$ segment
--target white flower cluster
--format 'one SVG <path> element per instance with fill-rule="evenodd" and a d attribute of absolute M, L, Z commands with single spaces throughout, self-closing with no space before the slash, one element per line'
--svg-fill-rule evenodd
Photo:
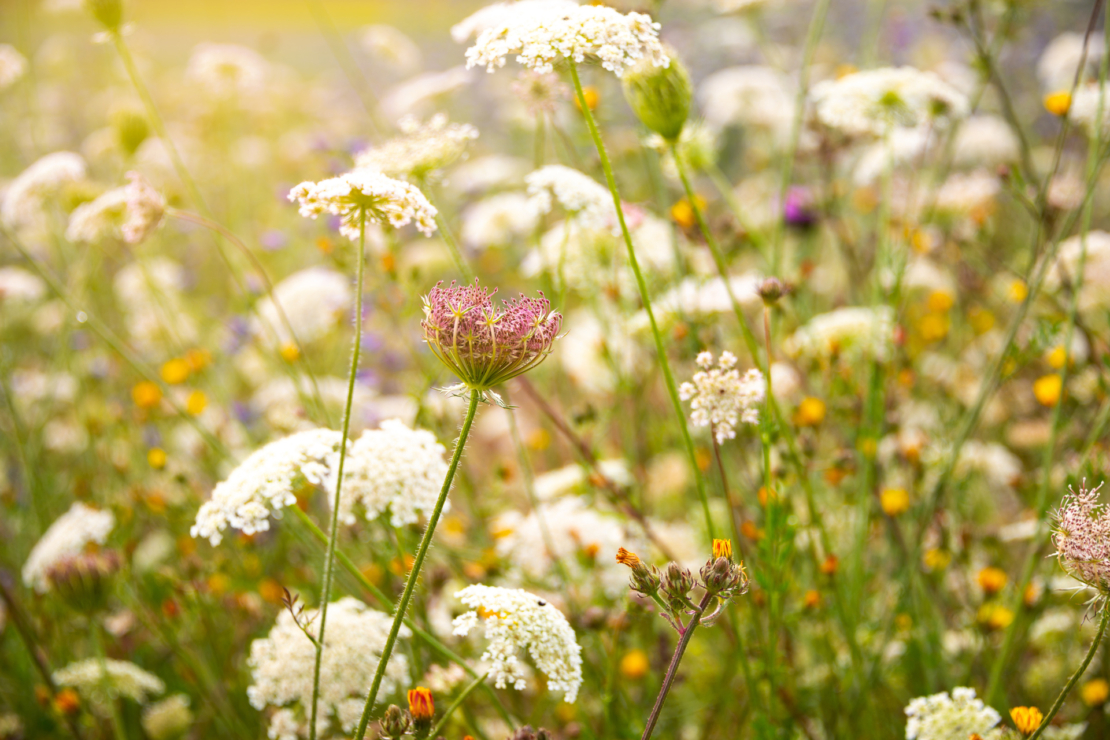
<path fill-rule="evenodd" d="M 517 653 L 526 650 L 537 668 L 547 677 L 547 687 L 554 691 L 564 691 L 564 701 L 571 703 L 575 701 L 583 680 L 581 650 L 573 630 L 562 613 L 542 599 L 525 591 L 480 585 L 472 585 L 456 593 L 456 597 L 473 609 L 456 618 L 453 623 L 455 635 L 466 636 L 481 620 L 489 645 L 480 660 L 490 662 L 490 672 L 498 689 L 510 684 L 518 690 L 526 689 L 525 672 Z"/>
<path fill-rule="evenodd" d="M 300 215 L 314 219 L 323 214 L 337 215 L 342 218 L 341 232 L 352 239 L 358 239 L 360 214 L 364 211 L 368 222 L 387 223 L 397 229 L 415 221 L 416 228 L 429 237 L 436 228 L 435 219 L 437 212 L 420 190 L 409 183 L 393 179 L 375 171 L 363 169 L 357 169 L 343 175 L 318 182 L 304 181 L 289 192 L 289 200 L 299 202 Z"/>
<path fill-rule="evenodd" d="M 966 115 L 969 107 L 967 97 L 933 73 L 908 67 L 875 69 L 853 73 L 836 80 L 823 81 L 812 88 L 811 95 L 818 118 L 826 125 L 851 135 L 884 134 L 894 125 L 911 126 L 940 118 L 960 118 Z"/>
<path fill-rule="evenodd" d="M 95 244 L 108 237 L 119 234 L 127 203 L 126 191 L 123 187 L 107 191 L 90 202 L 83 203 L 71 213 L 65 235 L 70 242 L 77 243 Z"/>
<path fill-rule="evenodd" d="M 0 91 L 4 90 L 12 85 L 24 75 L 27 64 L 26 59 L 12 46 L 8 44 L 0 44 Z"/>
<path fill-rule="evenodd" d="M 103 665 L 99 659 L 94 658 L 72 663 L 53 673 L 53 679 L 57 685 L 72 687 L 89 702 L 94 711 L 103 716 L 109 716 L 112 702 L 120 698 L 127 698 L 141 704 L 145 704 L 150 695 L 160 694 L 166 689 L 163 681 L 131 662 L 105 659 Z"/>
<path fill-rule="evenodd" d="M 1110 284 L 1110 233 L 1099 230 L 1088 231 L 1085 239 L 1080 235 L 1071 237 L 1060 244 L 1055 262 L 1049 270 L 1046 281 L 1046 290 L 1057 291 L 1067 284 L 1075 285 L 1079 280 L 1080 263 L 1085 248 L 1086 254 L 1083 264 L 1082 286 L 1079 292 L 1078 308 L 1082 313 L 1096 315 L 1099 310 L 1110 306 L 1110 295 L 1105 286 Z"/>
<path fill-rule="evenodd" d="M 784 345 L 789 354 L 812 360 L 826 360 L 842 355 L 850 359 L 864 357 L 882 362 L 889 358 L 893 342 L 894 314 L 890 306 L 880 306 L 875 308 L 861 307 L 845 307 L 816 316 L 787 339 Z"/>
<path fill-rule="evenodd" d="M 950 695 L 946 692 L 913 699 L 905 709 L 908 720 L 906 728 L 906 740 L 962 740 L 974 733 L 986 733 L 1001 721 L 999 713 L 976 697 L 974 689 L 960 687 L 953 690 Z"/>
<path fill-rule="evenodd" d="M 0 221 L 10 228 L 30 225 L 40 220 L 47 200 L 68 185 L 83 181 L 86 175 L 86 163 L 80 155 L 70 152 L 61 151 L 45 155 L 27 168 L 7 186 L 0 212 Z"/>
<path fill-rule="evenodd" d="M 400 30 L 392 26 L 384 24 L 374 24 L 362 28 L 358 33 L 358 41 L 363 50 L 376 61 L 383 62 L 397 72 L 407 75 L 418 70 L 421 66 L 422 56 L 419 46 Z"/>
<path fill-rule="evenodd" d="M 243 46 L 231 44 L 202 43 L 195 48 L 187 64 L 186 77 L 196 83 L 206 91 L 220 97 L 229 97 L 235 95 L 250 95 L 263 90 L 270 75 L 270 65 L 258 52 Z"/>
<path fill-rule="evenodd" d="M 222 532 L 229 526 L 248 534 L 269 530 L 271 516 L 280 517 L 281 510 L 296 503 L 295 489 L 300 480 L 320 486 L 329 474 L 329 460 L 338 450 L 342 437 L 340 432 L 324 429 L 316 429 L 295 434 L 268 444 L 253 453 L 213 490 L 211 499 L 203 504 L 190 531 L 191 536 L 207 538 L 215 546 L 222 541 Z"/>
<path fill-rule="evenodd" d="M 615 213 L 612 196 L 607 189 L 588 176 L 574 169 L 561 165 L 548 165 L 527 175 L 525 179 L 528 191 L 536 210 L 540 213 L 550 213 L 556 202 L 584 228 L 610 229 L 614 225 Z"/>
<path fill-rule="evenodd" d="M 511 0 L 507 2 L 499 2 L 483 7 L 455 25 L 451 29 L 452 38 L 457 43 L 463 43 L 479 35 L 488 29 L 512 21 L 516 18 L 525 18 L 540 13 L 571 13 L 580 5 L 574 0 Z"/>
<path fill-rule="evenodd" d="M 143 729 L 152 740 L 173 740 L 182 736 L 192 724 L 194 719 L 190 706 L 189 696 L 182 694 L 177 694 L 146 707 L 142 713 L 141 722 Z"/>
<path fill-rule="evenodd" d="M 779 131 L 790 131 L 796 101 L 789 81 L 779 70 L 764 66 L 749 65 L 732 67 L 717 71 L 706 77 L 699 87 L 698 95 L 706 121 L 713 128 L 720 129 L 733 124 L 738 124 Z"/>
<path fill-rule="evenodd" d="M 348 734 L 353 732 L 361 716 L 366 692 L 371 683 L 392 623 L 391 617 L 368 607 L 353 597 L 346 597 L 328 605 L 328 628 L 322 655 L 319 690 L 320 711 L 317 718 L 317 731 L 321 735 L 333 720 Z M 267 636 L 252 641 L 248 661 L 253 681 L 246 691 L 251 705 L 260 711 L 268 706 L 279 708 L 271 716 L 268 735 L 271 740 L 292 740 L 309 735 L 308 720 L 311 709 L 315 655 L 315 646 L 297 625 L 289 611 L 283 611 Z M 398 650 L 390 658 L 381 686 L 381 696 L 390 695 L 400 688 L 408 678 L 408 662 L 402 651 Z M 316 610 L 307 610 L 301 615 L 302 623 L 309 621 L 309 631 L 315 631 Z M 402 625 L 399 635 L 403 640 L 411 637 L 411 631 Z"/>
<path fill-rule="evenodd" d="M 541 73 L 553 71 L 553 65 L 559 58 L 581 63 L 588 57 L 597 58 L 606 69 L 621 77 L 626 68 L 643 59 L 648 59 L 656 66 L 668 66 L 669 60 L 658 38 L 659 25 L 647 15 L 633 12 L 625 14 L 608 7 L 590 5 L 568 7 L 565 2 L 530 2 L 527 7 L 506 5 L 500 18 L 493 18 L 466 53 L 468 67 L 485 66 L 489 72 L 504 66 L 507 56 L 516 52 L 518 62 Z"/>
<path fill-rule="evenodd" d="M 419 179 L 454 162 L 464 155 L 471 142 L 479 137 L 478 130 L 470 124 L 449 123 L 446 115 L 439 113 L 424 124 L 412 116 L 401 119 L 398 125 L 403 135 L 360 153 L 356 156 L 356 167 L 379 172 L 389 177 L 413 176 Z"/>
<path fill-rule="evenodd" d="M 648 548 L 619 519 L 600 513 L 582 497 L 570 496 L 544 504 L 527 514 L 513 511 L 500 515 L 493 521 L 491 529 L 497 539 L 496 552 L 519 571 L 519 575 L 540 583 L 554 572 L 555 559 L 560 561 L 574 583 L 588 583 L 595 578 L 600 582 L 601 590 L 610 597 L 618 597 L 627 590 L 628 571 L 610 556 L 621 547 L 642 551 Z"/>
<path fill-rule="evenodd" d="M 493 195 L 469 206 L 463 214 L 461 235 L 464 242 L 471 247 L 479 248 L 506 245 L 514 239 L 528 236 L 535 230 L 539 217 L 535 202 L 524 194 L 511 192 Z"/>
<path fill-rule="evenodd" d="M 1081 126 L 1093 137 L 1097 135 L 1100 128 L 1103 135 L 1110 132 L 1110 91 L 1097 84 L 1090 84 L 1079 87 L 1072 97 L 1068 115 L 1072 121 Z"/>
<path fill-rule="evenodd" d="M 1096 74 L 1101 60 L 1105 53 L 1105 43 L 1099 34 L 1094 34 L 1086 41 L 1084 34 L 1068 32 L 1056 37 L 1045 47 L 1037 64 L 1037 75 L 1044 91 L 1051 92 L 1071 89 L 1084 56 L 1084 46 L 1087 45 L 1086 60 L 1081 81 L 1092 73 Z"/>
<path fill-rule="evenodd" d="M 41 299 L 46 293 L 46 284 L 41 278 L 27 271 L 17 267 L 1 267 L 0 272 L 0 303 L 34 303 Z"/>
<path fill-rule="evenodd" d="M 339 515 L 341 520 L 348 524 L 355 523 L 354 509 L 357 502 L 364 510 L 365 518 L 370 522 L 389 510 L 391 524 L 395 527 L 416 523 L 419 511 L 430 512 L 434 507 L 447 472 L 447 464 L 444 458 L 445 450 L 432 432 L 420 429 L 411 429 L 398 419 L 384 420 L 376 430 L 368 430 L 352 444 L 346 460 Z M 325 486 L 329 490 L 334 490 L 336 472 L 332 472 Z"/>
<path fill-rule="evenodd" d="M 271 331 L 277 334 L 279 342 L 286 343 L 293 341 L 290 331 L 302 342 L 311 342 L 324 336 L 333 329 L 349 311 L 353 294 L 350 278 L 328 267 L 316 266 L 299 271 L 285 278 L 274 287 L 272 295 L 264 298 L 257 304 L 257 316 L 252 325 L 256 333 L 266 335 Z M 289 328 L 282 319 L 282 312 L 288 320 Z"/>
<path fill-rule="evenodd" d="M 46 574 L 53 565 L 64 558 L 79 554 L 91 543 L 103 545 L 116 523 L 112 512 L 96 510 L 80 502 L 75 502 L 68 511 L 56 520 L 47 530 L 32 549 L 22 569 L 23 584 L 34 589 L 39 593 L 46 593 L 50 587 Z"/>
<path fill-rule="evenodd" d="M 956 134 L 953 156 L 956 164 L 963 166 L 975 166 L 992 167 L 1017 161 L 1019 157 L 1019 142 L 1013 130 L 1006 121 L 996 116 L 988 115 L 976 115 L 970 117 L 962 123 Z"/>
<path fill-rule="evenodd" d="M 758 406 L 766 398 L 766 380 L 758 369 L 750 369 L 742 376 L 735 366 L 738 359 L 729 351 L 723 352 L 715 368 L 713 354 L 707 351 L 699 354 L 696 361 L 701 370 L 694 375 L 691 382 L 684 382 L 679 389 L 680 399 L 691 402 L 691 422 L 696 426 L 709 426 L 719 443 L 735 438 L 737 421 L 749 424 L 758 424 Z"/>

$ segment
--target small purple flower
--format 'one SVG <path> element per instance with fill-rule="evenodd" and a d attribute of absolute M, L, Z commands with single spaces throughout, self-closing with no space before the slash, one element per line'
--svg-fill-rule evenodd
<path fill-rule="evenodd" d="M 518 299 L 503 300 L 501 308 L 495 306 L 493 297 L 496 292 L 480 287 L 477 280 L 471 285 L 457 286 L 454 281 L 445 289 L 439 282 L 424 299 L 425 318 L 421 324 L 425 340 L 437 357 L 461 380 L 463 385 L 484 395 L 493 387 L 530 370 L 540 364 L 551 351 L 561 327 L 562 314 L 550 310 L 550 303 L 540 291 L 539 298 L 528 298 L 522 294 Z"/>
<path fill-rule="evenodd" d="M 263 233 L 260 239 L 260 242 L 263 248 L 268 251 L 276 251 L 286 247 L 288 240 L 286 236 L 282 231 L 275 229 L 270 229 Z"/>
<path fill-rule="evenodd" d="M 817 220 L 817 215 L 813 208 L 811 196 L 806 188 L 798 186 L 791 186 L 786 193 L 783 209 L 784 220 L 789 225 L 803 228 L 807 228 L 815 224 Z"/>

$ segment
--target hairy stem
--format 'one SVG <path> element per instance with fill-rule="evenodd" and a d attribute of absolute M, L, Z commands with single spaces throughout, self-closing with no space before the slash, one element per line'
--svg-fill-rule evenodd
<path fill-rule="evenodd" d="M 1085 672 L 1097 651 L 1110 620 L 1110 610 L 1104 602 L 1101 610 L 1102 612 L 1098 630 L 1094 639 L 1083 661 L 1065 685 L 1053 705 L 1045 715 L 1040 725 L 1030 738 L 1030 740 L 1037 740 L 1049 725 L 1059 710 L 1068 695 Z"/>

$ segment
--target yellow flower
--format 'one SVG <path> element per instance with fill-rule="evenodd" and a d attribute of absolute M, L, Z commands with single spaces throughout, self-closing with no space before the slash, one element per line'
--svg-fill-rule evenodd
<path fill-rule="evenodd" d="M 132 397 L 135 404 L 141 408 L 146 409 L 152 408 L 160 402 L 162 397 L 162 391 L 158 385 L 149 381 L 144 381 L 135 385 L 132 389 Z"/>
<path fill-rule="evenodd" d="M 1042 101 L 1046 110 L 1056 116 L 1063 117 L 1069 112 L 1072 100 L 1071 95 L 1069 91 L 1060 90 L 1046 95 Z"/>
<path fill-rule="evenodd" d="M 821 573 L 825 575 L 833 575 L 838 571 L 839 559 L 835 554 L 828 554 L 819 567 Z"/>
<path fill-rule="evenodd" d="M 148 464 L 155 469 L 162 469 L 165 465 L 167 461 L 167 454 L 163 449 L 155 447 L 149 450 L 147 456 Z"/>
<path fill-rule="evenodd" d="M 190 372 L 195 373 L 199 372 L 209 365 L 212 360 L 211 353 L 205 349 L 193 349 L 186 352 L 184 358 L 189 367 Z"/>
<path fill-rule="evenodd" d="M 908 614 L 903 612 L 897 614 L 895 618 L 895 626 L 901 631 L 908 631 L 913 625 L 913 618 Z"/>
<path fill-rule="evenodd" d="M 1057 374 L 1049 374 L 1037 379 L 1033 385 L 1034 394 L 1038 402 L 1047 407 L 1053 407 L 1059 402 L 1062 390 L 1062 377 Z"/>
<path fill-rule="evenodd" d="M 550 434 L 544 428 L 537 428 L 528 435 L 527 442 L 527 446 L 531 449 L 537 451 L 544 451 L 550 446 L 551 440 Z"/>
<path fill-rule="evenodd" d="M 1018 730 L 1024 734 L 1029 735 L 1033 733 L 1041 723 L 1043 719 L 1043 714 L 1035 707 L 1016 707 L 1010 710 L 1010 714 Z"/>
<path fill-rule="evenodd" d="M 978 306 L 974 306 L 968 312 L 968 319 L 974 331 L 978 334 L 982 334 L 993 328 L 995 324 L 995 318 L 991 312 Z"/>
<path fill-rule="evenodd" d="M 185 382 L 188 378 L 190 371 L 189 363 L 185 359 L 179 358 L 174 358 L 164 363 L 161 368 L 161 377 L 164 382 L 171 385 L 179 384 Z"/>
<path fill-rule="evenodd" d="M 714 539 L 712 544 L 713 556 L 715 559 L 723 557 L 729 559 L 732 557 L 732 547 L 730 539 Z"/>
<path fill-rule="evenodd" d="M 186 402 L 186 409 L 188 413 L 194 416 L 200 415 L 207 407 L 208 401 L 206 394 L 202 391 L 198 390 L 194 390 L 188 396 Z"/>
<path fill-rule="evenodd" d="M 1014 613 L 1009 609 L 1001 605 L 992 603 L 982 604 L 977 614 L 979 622 L 994 630 L 1004 629 L 1012 623 L 1014 618 Z"/>
<path fill-rule="evenodd" d="M 619 666 L 620 673 L 624 677 L 631 680 L 637 680 L 642 678 L 647 675 L 650 667 L 648 657 L 644 651 L 637 649 L 633 649 L 622 656 Z"/>
<path fill-rule="evenodd" d="M 287 362 L 292 363 L 299 359 L 300 355 L 300 352 L 296 344 L 288 342 L 281 347 L 280 353 L 282 358 Z"/>
<path fill-rule="evenodd" d="M 260 596 L 267 602 L 276 604 L 281 603 L 284 596 L 284 589 L 277 581 L 271 578 L 266 578 L 261 581 L 258 588 Z"/>
<path fill-rule="evenodd" d="M 1080 690 L 1080 695 L 1084 703 L 1092 707 L 1099 706 L 1105 703 L 1110 696 L 1110 684 L 1106 679 L 1098 678 L 1085 683 Z"/>
<path fill-rule="evenodd" d="M 922 340 L 927 343 L 937 342 L 946 337 L 949 331 L 950 323 L 948 317 L 945 313 L 941 313 L 929 312 L 920 318 L 917 328 Z"/>
<path fill-rule="evenodd" d="M 210 592 L 217 597 L 223 595 L 228 589 L 230 585 L 230 579 L 226 574 L 220 573 L 216 573 L 209 577 L 207 581 L 207 586 Z"/>
<path fill-rule="evenodd" d="M 616 562 L 625 565 L 633 569 L 641 563 L 641 559 L 636 554 L 622 547 L 618 549 L 616 556 Z"/>
<path fill-rule="evenodd" d="M 954 304 L 954 297 L 946 291 L 938 290 L 933 292 L 928 296 L 926 304 L 929 311 L 937 313 L 945 312 L 951 309 Z"/>
<path fill-rule="evenodd" d="M 1009 284 L 1007 292 L 1007 296 L 1012 303 L 1020 303 L 1025 300 L 1028 295 L 1028 288 L 1023 280 L 1015 279 Z"/>
<path fill-rule="evenodd" d="M 799 426 L 816 426 L 822 423 L 825 417 L 826 411 L 826 404 L 821 400 L 814 397 L 806 397 L 800 403 L 795 413 L 794 418 L 795 423 Z"/>
<path fill-rule="evenodd" d="M 696 218 L 694 209 L 685 197 L 674 204 L 670 210 L 671 218 L 680 226 L 684 228 L 692 228 L 696 223 Z M 704 209 L 705 205 L 705 201 L 699 196 L 695 195 L 694 203 L 698 206 L 699 210 Z"/>
<path fill-rule="evenodd" d="M 986 594 L 993 594 L 999 592 L 1005 585 L 1008 579 L 1007 574 L 1002 570 L 996 567 L 985 567 L 978 574 L 977 579 L 980 586 Z"/>
<path fill-rule="evenodd" d="M 923 563 L 927 570 L 932 571 L 936 571 L 945 569 L 951 561 L 951 554 L 943 550 L 936 548 L 931 548 L 923 554 Z"/>
<path fill-rule="evenodd" d="M 889 516 L 894 517 L 906 512 L 910 506 L 910 497 L 908 492 L 902 488 L 885 488 L 880 495 L 880 504 L 883 512 Z"/>
<path fill-rule="evenodd" d="M 600 99 L 600 94 L 597 88 L 593 86 L 588 85 L 583 87 L 583 96 L 589 109 L 592 111 L 596 109 Z M 574 97 L 576 109 L 581 110 L 581 104 L 577 96 Z"/>

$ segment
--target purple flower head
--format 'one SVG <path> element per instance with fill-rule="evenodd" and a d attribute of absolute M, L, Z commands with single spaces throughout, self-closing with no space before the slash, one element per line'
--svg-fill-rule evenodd
<path fill-rule="evenodd" d="M 812 207 L 812 199 L 809 193 L 804 187 L 792 186 L 787 191 L 783 207 L 783 214 L 785 221 L 788 225 L 805 228 L 812 226 L 817 221 L 817 216 Z"/>
<path fill-rule="evenodd" d="M 1069 488 L 1069 493 L 1064 499 L 1062 506 L 1054 515 L 1055 525 L 1053 529 L 1052 539 L 1060 565 L 1069 575 L 1099 592 L 1099 597 L 1105 600 L 1110 596 L 1110 513 L 1105 504 L 1098 501 L 1101 484 L 1093 489 L 1088 489 L 1084 480 L 1077 492 Z"/>
<path fill-rule="evenodd" d="M 494 305 L 493 297 L 496 292 L 480 287 L 477 280 L 471 285 L 457 285 L 454 281 L 445 289 L 439 282 L 424 299 L 425 318 L 421 324 L 425 340 L 436 355 L 462 382 L 465 387 L 485 394 L 491 388 L 528 371 L 540 364 L 550 352 L 561 327 L 562 314 L 550 310 L 550 303 L 540 291 L 539 298 L 528 298 L 522 294 L 518 299 L 503 300 L 500 308 Z"/>

